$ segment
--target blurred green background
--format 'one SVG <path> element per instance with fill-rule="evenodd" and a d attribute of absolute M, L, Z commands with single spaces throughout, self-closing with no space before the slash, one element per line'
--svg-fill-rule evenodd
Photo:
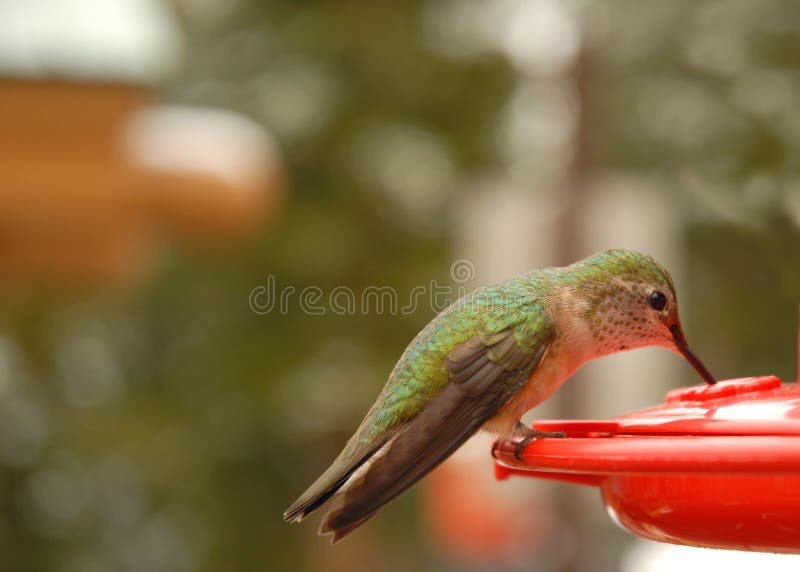
<path fill-rule="evenodd" d="M 463 234 L 473 233 L 478 244 L 492 232 L 461 208 L 486 178 L 500 177 L 525 193 L 560 197 L 554 224 L 511 218 L 535 244 L 538 233 L 550 235 L 548 256 L 519 261 L 526 266 L 568 262 L 596 251 L 581 241 L 581 223 L 599 182 L 636 179 L 678 221 L 672 255 L 683 266 L 681 297 L 689 308 L 684 324 L 696 351 L 719 378 L 773 373 L 795 381 L 797 312 L 800 290 L 800 182 L 797 153 L 800 142 L 800 13 L 790 1 L 638 2 L 473 1 L 367 2 L 175 0 L 168 4 L 185 46 L 179 66 L 154 87 L 161 101 L 234 110 L 259 122 L 276 139 L 291 192 L 281 213 L 254 238 L 221 250 L 171 243 L 151 278 L 134 288 L 13 294 L 0 303 L 0 569 L 17 572 L 130 570 L 197 571 L 531 569 L 531 562 L 467 563 L 452 558 L 431 539 L 419 514 L 419 490 L 405 495 L 369 524 L 363 540 L 331 548 L 315 534 L 315 523 L 290 527 L 279 518 L 285 508 L 336 454 L 378 391 L 406 343 L 435 313 L 425 304 L 406 314 L 307 315 L 292 302 L 287 313 L 258 314 L 249 305 L 252 290 L 274 275 L 278 288 L 390 286 L 402 294 L 433 280 L 448 284 L 451 261 L 469 254 Z M 539 570 L 615 570 L 629 537 L 609 524 L 582 555 L 537 564 Z M 671 385 L 697 382 L 687 367 Z M 476 283 L 494 280 L 477 264 Z M 562 413 L 581 389 L 570 387 Z M 605 517 L 597 500 L 592 526 Z"/>

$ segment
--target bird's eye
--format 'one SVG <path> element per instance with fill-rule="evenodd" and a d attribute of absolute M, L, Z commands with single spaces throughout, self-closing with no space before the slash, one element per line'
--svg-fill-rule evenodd
<path fill-rule="evenodd" d="M 652 291 L 649 296 L 649 303 L 651 307 L 657 311 L 662 311 L 665 307 L 667 302 L 667 298 L 662 292 L 658 291 Z"/>

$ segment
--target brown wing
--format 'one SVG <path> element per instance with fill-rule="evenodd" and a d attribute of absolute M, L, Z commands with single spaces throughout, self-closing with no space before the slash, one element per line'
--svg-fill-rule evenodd
<path fill-rule="evenodd" d="M 352 477 L 334 498 L 332 509 L 325 517 L 320 528 L 320 534 L 333 534 L 333 542 L 337 542 L 367 520 L 379 509 L 428 473 L 457 449 L 518 392 L 540 361 L 549 343 L 549 339 L 531 348 L 522 348 L 516 343 L 513 327 L 489 336 L 475 336 L 452 351 L 446 363 L 451 383 L 408 423 Z"/>

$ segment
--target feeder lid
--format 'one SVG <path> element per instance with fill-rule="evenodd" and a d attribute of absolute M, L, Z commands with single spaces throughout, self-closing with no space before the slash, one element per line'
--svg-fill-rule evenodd
<path fill-rule="evenodd" d="M 496 451 L 496 458 L 503 463 L 498 476 L 508 467 L 545 472 L 596 475 L 627 473 L 676 473 L 680 472 L 731 473 L 781 471 L 800 471 L 800 447 L 786 445 L 786 438 L 800 435 L 800 388 L 795 384 L 782 385 L 775 375 L 722 381 L 712 386 L 694 386 L 669 392 L 662 405 L 637 411 L 609 420 L 555 420 L 538 422 L 533 425 L 539 431 L 564 431 L 570 439 L 542 439 L 531 443 L 522 453 L 522 462 L 514 458 L 514 445 L 503 444 Z"/>
<path fill-rule="evenodd" d="M 775 375 L 721 381 L 714 385 L 700 385 L 677 389 L 667 393 L 663 404 L 623 415 L 608 421 L 545 421 L 535 423 L 536 428 L 544 431 L 555 430 L 565 431 L 569 436 L 658 435 L 664 436 L 737 435 L 800 435 L 800 388 L 795 384 L 783 385 Z"/>

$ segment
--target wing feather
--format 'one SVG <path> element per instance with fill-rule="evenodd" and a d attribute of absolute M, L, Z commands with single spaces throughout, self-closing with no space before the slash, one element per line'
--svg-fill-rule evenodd
<path fill-rule="evenodd" d="M 551 340 L 548 331 L 537 344 L 524 349 L 514 342 L 514 328 L 509 328 L 490 337 L 474 336 L 453 350 L 446 361 L 450 382 L 423 410 L 397 431 L 390 441 L 335 495 L 333 507 L 321 523 L 320 534 L 333 534 L 333 542 L 337 542 L 371 517 L 375 512 L 433 469 L 458 448 L 519 391 L 540 361 Z"/>

